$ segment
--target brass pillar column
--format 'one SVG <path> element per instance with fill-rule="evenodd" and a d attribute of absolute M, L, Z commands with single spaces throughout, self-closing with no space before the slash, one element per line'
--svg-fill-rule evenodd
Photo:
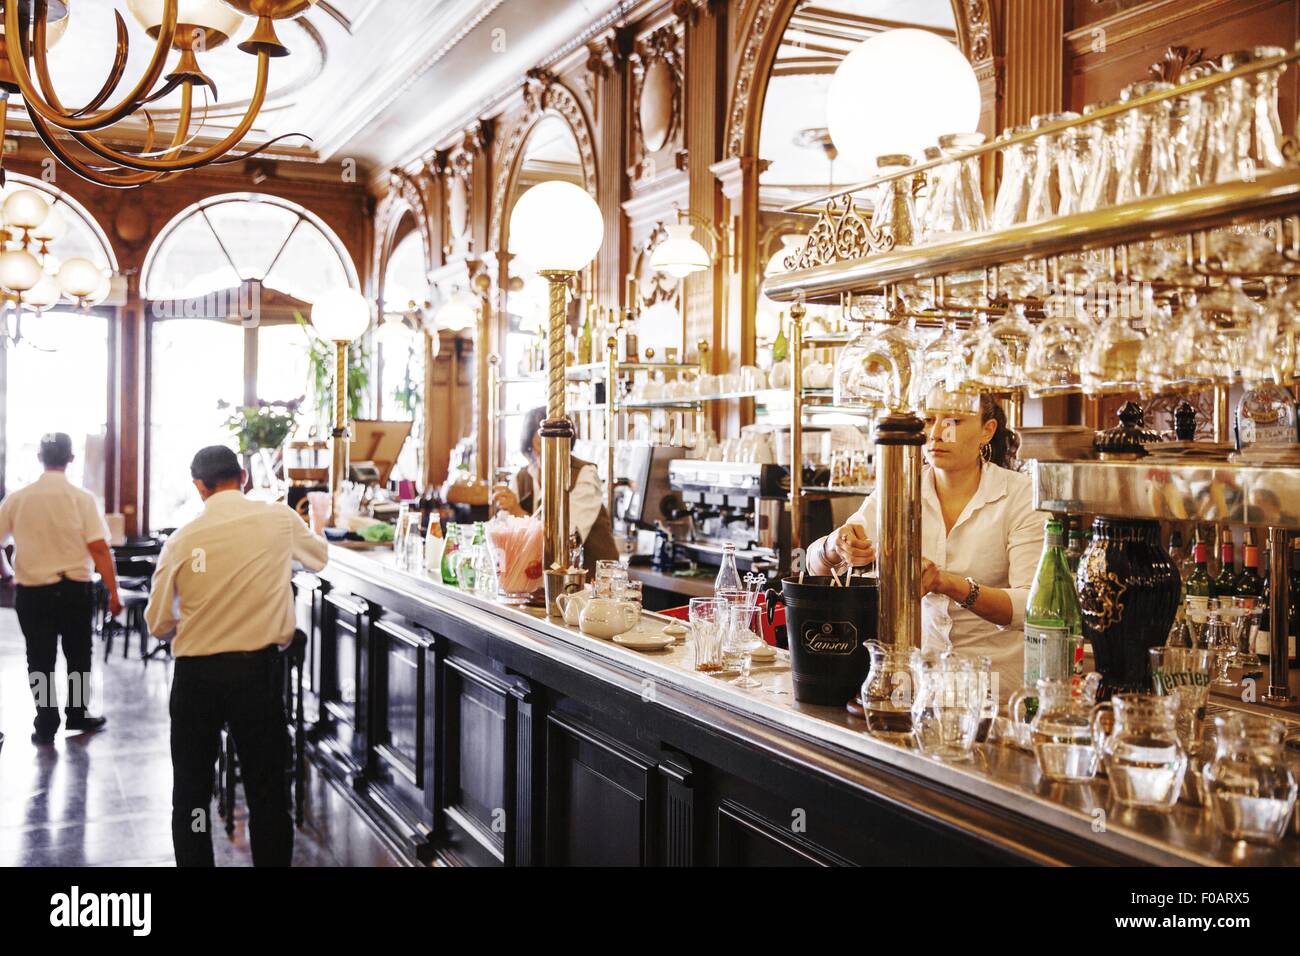
<path fill-rule="evenodd" d="M 890 414 L 879 420 L 875 433 L 878 499 L 877 567 L 881 569 L 879 576 L 879 641 L 888 645 L 919 647 L 921 638 L 921 617 L 918 590 L 921 562 L 921 448 L 925 442 L 923 421 L 913 413 Z"/>
<path fill-rule="evenodd" d="M 1289 608 L 1290 604 L 1289 583 L 1291 548 L 1290 534 L 1285 530 L 1270 527 L 1268 534 L 1270 551 L 1269 576 L 1270 655 L 1268 687 L 1263 699 L 1269 703 L 1289 703 L 1291 698 L 1289 683 Z"/>
<path fill-rule="evenodd" d="M 564 270 L 547 270 L 539 273 L 550 282 L 547 372 L 547 417 L 541 425 L 543 518 L 545 531 L 543 561 L 545 593 L 548 615 L 563 617 L 555 601 L 572 580 L 569 570 L 569 477 L 571 469 L 571 447 L 575 430 L 565 414 L 565 334 L 567 314 L 567 284 L 576 273 Z"/>
<path fill-rule="evenodd" d="M 331 435 L 332 459 L 329 480 L 331 496 L 331 522 L 336 520 L 338 512 L 338 497 L 342 482 L 347 480 L 349 471 L 349 446 L 350 438 L 347 413 L 347 371 L 349 342 L 335 340 L 334 409 Z"/>

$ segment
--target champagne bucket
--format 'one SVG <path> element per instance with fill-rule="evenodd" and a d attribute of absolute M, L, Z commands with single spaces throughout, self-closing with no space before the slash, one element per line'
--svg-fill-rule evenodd
<path fill-rule="evenodd" d="M 871 665 L 864 643 L 877 637 L 878 589 L 875 578 L 854 578 L 848 586 L 834 586 L 829 576 L 806 576 L 802 585 L 796 577 L 783 578 L 781 596 L 786 609 L 786 622 L 795 700 L 804 703 L 841 706 L 856 696 Z M 768 591 L 766 603 L 770 621 L 778 595 L 774 589 Z"/>

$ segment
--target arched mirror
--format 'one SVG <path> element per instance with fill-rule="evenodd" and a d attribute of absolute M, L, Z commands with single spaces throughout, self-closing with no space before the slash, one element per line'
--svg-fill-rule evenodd
<path fill-rule="evenodd" d="M 437 355 L 438 340 L 426 341 L 425 326 L 429 288 L 424 239 L 411 210 L 403 213 L 391 235 L 389 251 L 384 261 L 379 295 L 383 311 L 377 333 L 378 353 L 378 417 L 385 420 L 410 420 L 413 424 L 410 438 L 404 444 L 392 476 L 422 483 L 425 442 L 424 398 L 426 386 L 426 362 Z"/>
<path fill-rule="evenodd" d="M 809 230 L 812 221 L 781 212 L 782 208 L 803 199 L 870 178 L 875 172 L 875 160 L 837 147 L 830 136 L 827 106 L 832 77 L 848 53 L 870 37 L 895 28 L 923 29 L 958 45 L 958 29 L 953 0 L 820 0 L 815 4 L 799 4 L 789 18 L 768 77 L 759 132 L 759 157 L 767 164 L 759 176 L 760 243 L 758 260 L 765 272 L 782 271 L 782 260 Z M 776 338 L 781 315 L 789 308 L 759 295 L 755 329 L 760 350 Z M 812 309 L 811 320 L 833 323 L 838 317 L 835 309 Z M 890 90 L 863 91 L 862 96 L 890 96 Z"/>
<path fill-rule="evenodd" d="M 504 314 L 497 332 L 501 386 L 500 405 L 501 415 L 497 430 L 497 460 L 503 467 L 514 468 L 524 464 L 519 449 L 523 413 L 546 402 L 546 386 L 542 374 L 545 348 L 541 334 L 547 322 L 549 297 L 548 282 L 537 274 L 536 267 L 515 254 L 506 239 L 511 255 Z M 558 113 L 544 112 L 526 135 L 510 187 L 504 222 L 508 224 L 510 212 L 522 194 L 537 183 L 559 180 L 585 187 L 590 172 L 585 170 L 577 139 L 568 121 Z M 584 304 L 577 296 L 570 303 L 570 324 L 573 328 Z"/>

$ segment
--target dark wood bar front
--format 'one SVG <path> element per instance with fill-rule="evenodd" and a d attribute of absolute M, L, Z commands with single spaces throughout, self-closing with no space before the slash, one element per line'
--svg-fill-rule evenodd
<path fill-rule="evenodd" d="M 360 804 L 406 853 L 419 860 L 478 865 L 1009 864 L 1296 864 L 1295 840 L 1274 851 L 1256 847 L 1235 855 L 1196 808 L 1180 806 L 1171 814 L 1127 812 L 1111 804 L 1105 783 L 1069 787 L 1040 784 L 1032 756 L 1001 746 L 982 746 L 967 767 L 947 765 L 868 737 L 862 723 L 841 709 L 797 704 L 789 694 L 789 672 L 777 665 L 760 674 L 766 687 L 748 692 L 692 670 L 685 648 L 649 656 L 585 636 L 533 610 L 506 607 L 398 570 L 391 557 L 335 549 L 323 574 L 297 578 L 299 626 L 310 632 L 310 691 L 318 707 L 312 755 L 322 769 L 346 779 Z"/>

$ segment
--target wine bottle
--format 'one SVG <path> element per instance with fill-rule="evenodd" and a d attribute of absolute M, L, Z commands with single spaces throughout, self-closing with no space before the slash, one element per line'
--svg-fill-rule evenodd
<path fill-rule="evenodd" d="M 1215 597 L 1215 583 L 1208 573 L 1209 544 L 1199 540 L 1194 547 L 1194 556 L 1195 564 L 1193 572 L 1184 582 L 1185 603 L 1188 611 L 1199 617 L 1204 618 L 1208 611 L 1209 600 Z"/>
<path fill-rule="evenodd" d="M 788 355 L 788 341 L 786 337 L 784 326 L 784 313 L 781 313 L 779 317 L 778 333 L 773 343 L 772 350 L 772 356 L 773 362 L 780 362 L 786 359 Z"/>
<path fill-rule="evenodd" d="M 1220 547 L 1220 569 L 1215 582 L 1215 596 L 1222 598 L 1229 598 L 1236 593 L 1236 580 L 1234 547 L 1231 532 L 1225 529 Z"/>
<path fill-rule="evenodd" d="M 1031 688 L 1040 679 L 1068 679 L 1074 672 L 1075 652 L 1082 639 L 1082 616 L 1074 579 L 1070 572 L 1063 544 L 1063 531 L 1061 522 L 1053 519 L 1046 522 L 1044 547 L 1038 568 L 1031 584 L 1025 614 L 1024 685 Z"/>

